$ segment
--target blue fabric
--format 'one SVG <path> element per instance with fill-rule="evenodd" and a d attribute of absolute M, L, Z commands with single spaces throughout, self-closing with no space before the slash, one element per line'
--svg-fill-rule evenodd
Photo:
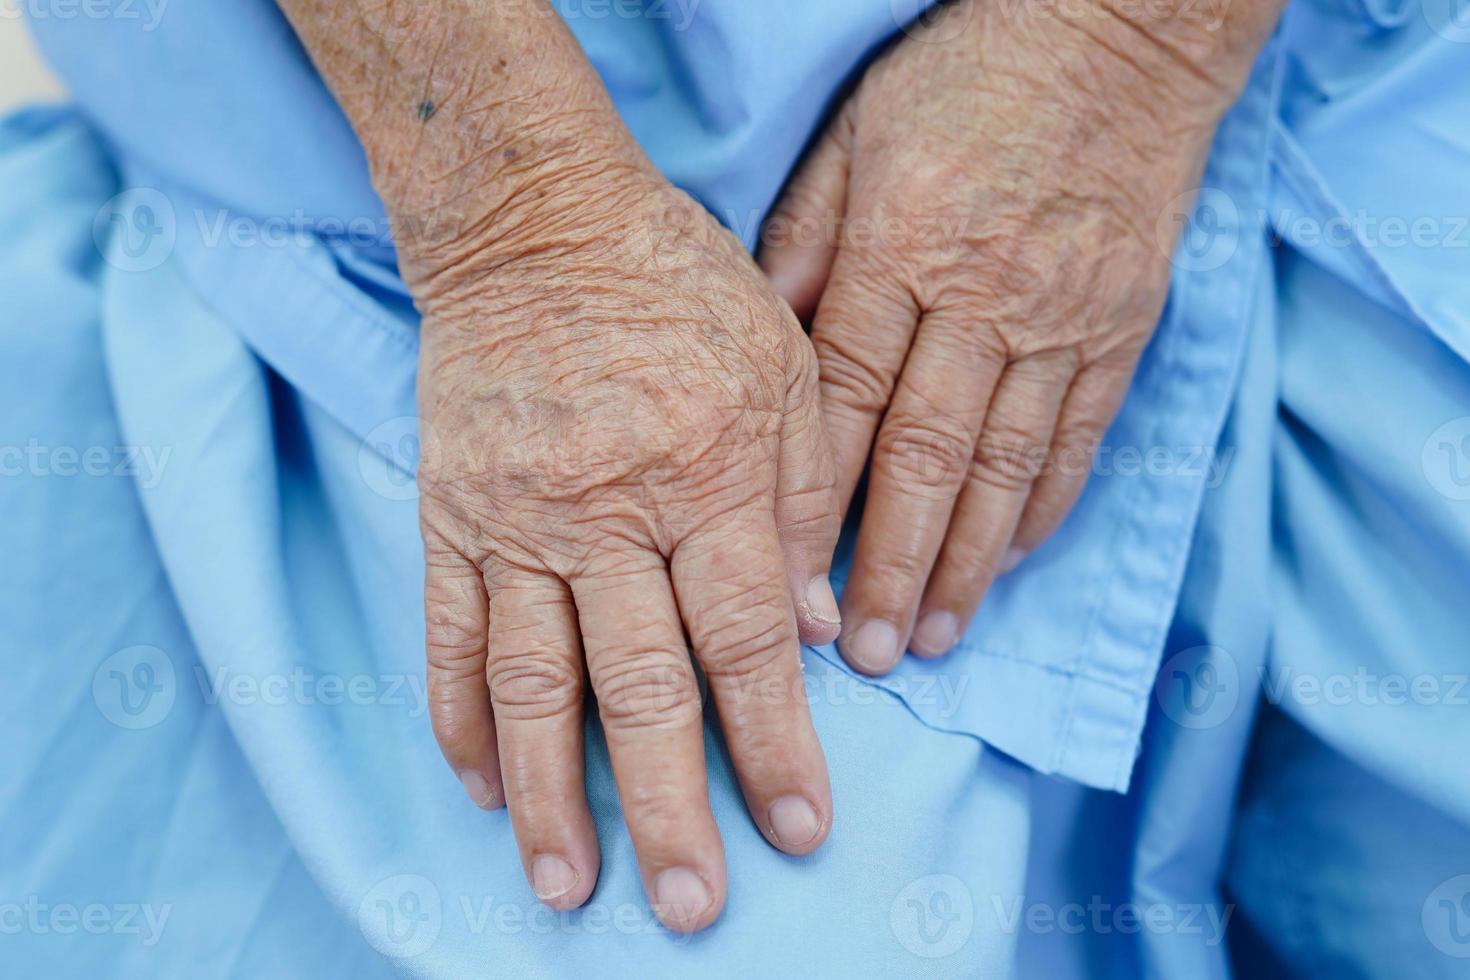
<path fill-rule="evenodd" d="M 109 243 L 113 266 L 141 275 L 168 259 L 258 356 L 353 434 L 374 447 L 413 422 L 417 319 L 385 257 L 387 226 L 350 133 L 273 4 L 175 0 L 153 31 L 119 20 L 35 21 L 43 48 L 114 143 L 126 191 L 110 208 L 120 232 Z M 1097 477 L 1070 521 L 1027 562 L 1027 572 L 999 583 L 953 656 L 940 665 L 909 658 L 883 685 L 930 727 L 976 736 L 1035 768 L 1107 789 L 1126 789 L 1201 494 L 1218 469 L 1213 454 L 1239 361 L 1260 254 L 1234 243 L 1261 239 L 1267 202 L 1266 157 L 1279 58 L 1274 50 L 1263 58 L 1248 92 L 1222 127 L 1205 181 L 1212 239 L 1198 255 L 1182 252 L 1172 302 L 1096 468 Z M 687 22 L 671 0 L 661 16 L 589 16 L 595 6 L 566 5 L 567 16 L 632 129 L 665 172 L 753 245 L 762 219 L 841 86 L 920 4 L 895 0 L 834 1 L 791 9 L 774 1 L 701 5 Z M 942 704 L 924 694 L 944 678 L 964 681 L 959 696 Z M 236 40 L 219 53 L 199 39 L 222 34 Z M 154 221 L 160 233 L 144 242 L 142 219 Z M 414 458 L 388 460 L 411 474 Z M 844 671 L 834 648 L 820 654 Z"/>
<path fill-rule="evenodd" d="M 604 865 L 596 895 L 583 911 L 562 917 L 544 910 L 525 886 L 507 815 L 476 810 L 441 762 L 427 723 L 422 660 L 422 566 L 415 505 L 369 446 L 272 372 L 168 263 L 140 274 L 99 262 L 90 217 L 112 191 L 109 169 L 85 126 L 70 116 L 25 115 L 0 128 L 0 182 L 44 191 L 42 200 L 6 198 L 0 228 L 20 261 L 6 264 L 5 294 L 27 302 L 5 321 L 0 445 L 26 451 L 3 484 L 5 577 L 6 664 L 19 681 L 4 687 L 3 735 L 19 764 L 4 769 L 0 874 L 6 965 L 30 976 L 374 976 L 387 972 L 374 948 L 414 976 L 600 976 L 611 962 L 639 975 L 744 973 L 776 958 L 795 969 L 902 974 L 921 963 L 935 976 L 1005 975 L 1016 937 L 996 927 L 988 893 L 1020 894 L 1028 835 L 1025 769 L 979 742 L 923 728 L 900 703 L 811 656 L 805 676 L 845 821 L 821 855 L 797 862 L 771 849 L 749 818 L 714 727 L 709 732 L 712 802 L 734 871 L 730 905 L 717 927 L 689 940 L 665 934 L 648 911 L 599 732 L 589 729 L 589 797 L 598 820 Z M 61 451 L 103 447 L 105 459 L 84 466 Z M 812 942 L 841 917 L 842 942 Z"/>
<path fill-rule="evenodd" d="M 1199 930 L 1142 930 L 1143 940 L 1093 929 L 1072 943 L 1022 942 L 1020 975 L 1463 977 L 1470 959 L 1470 775 L 1463 760 L 1470 733 L 1470 673 L 1463 652 L 1470 621 L 1462 595 L 1470 576 L 1470 374 L 1463 337 L 1470 304 L 1470 206 L 1464 182 L 1470 139 L 1445 101 L 1464 86 L 1470 50 L 1431 4 L 1383 23 L 1382 8 L 1326 0 L 1290 7 L 1280 32 L 1282 85 L 1271 129 L 1269 231 L 1265 241 L 1237 244 L 1265 254 L 1239 383 L 1216 455 L 1230 463 L 1206 494 L 1158 677 L 1134 784 L 1126 798 L 1049 785 L 1033 796 L 1033 851 L 1027 897 L 1055 905 L 1091 895 L 1171 908 L 1200 907 Z M 1229 943 L 1218 942 L 1213 923 L 1230 922 Z"/>
<path fill-rule="evenodd" d="M 1407 712 L 1279 696 L 1255 724 L 1260 677 L 1453 673 L 1463 622 L 1470 431 L 1462 432 L 1469 279 L 1455 229 L 1468 146 L 1454 85 L 1470 63 L 1449 22 L 1349 0 L 1294 6 L 1217 137 L 1161 325 L 1081 503 L 1057 536 L 996 588 L 956 655 L 875 681 L 851 675 L 830 647 L 804 652 L 815 718 L 829 758 L 839 821 L 821 854 L 795 861 L 773 852 L 750 824 L 712 729 L 710 787 L 733 870 L 729 908 L 714 930 L 685 941 L 660 931 L 645 907 L 596 727 L 589 728 L 589 786 L 605 860 L 590 909 L 564 918 L 540 910 L 522 879 L 505 815 L 476 812 L 439 759 L 423 711 L 420 547 L 412 485 L 416 327 L 356 142 L 272 3 L 172 0 L 156 23 L 120 17 L 36 20 L 37 35 L 86 113 L 24 113 L 0 127 L 0 227 L 0 554 L 8 685 L 0 689 L 0 732 L 15 762 L 0 771 L 0 935 L 21 974 L 533 976 L 706 974 L 1228 976 L 1225 923 L 1248 922 L 1241 962 L 1303 972 L 1350 961 L 1372 976 L 1409 964 L 1431 977 L 1461 966 L 1454 858 L 1470 817 L 1464 712 L 1444 703 Z M 767 208 L 843 83 L 918 5 L 895 0 L 679 5 L 660 18 L 564 12 L 650 156 L 750 243 Z M 1070 928 L 1055 917 L 1092 901 L 1167 916 L 1171 926 Z M 1424 244 L 1394 244 L 1385 217 L 1439 219 Z M 1334 791 L 1293 792 L 1302 770 L 1342 773 Z M 1374 852 L 1397 817 L 1432 830 Z M 1381 806 L 1342 806 L 1346 786 L 1381 788 Z M 1260 848 L 1266 839 L 1289 842 L 1289 877 Z M 1392 944 L 1363 936 L 1391 915 Z M 1322 857 L 1328 823 L 1341 847 Z"/>

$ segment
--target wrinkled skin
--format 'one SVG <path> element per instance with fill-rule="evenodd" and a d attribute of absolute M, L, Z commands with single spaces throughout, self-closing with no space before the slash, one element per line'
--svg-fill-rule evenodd
<path fill-rule="evenodd" d="M 1084 4 L 1033 13 L 965 0 L 909 34 L 873 65 L 809 154 L 766 228 L 761 264 L 801 318 L 812 322 L 827 429 L 834 443 L 840 497 L 846 507 L 870 458 L 871 472 L 854 563 L 843 599 L 842 654 L 859 671 L 878 675 L 894 667 L 904 650 L 935 657 L 952 649 L 991 583 L 1053 532 L 1082 490 L 1096 444 L 1118 409 L 1166 299 L 1174 234 L 1167 212 L 1186 212 L 1219 118 L 1236 96 L 1275 12 L 1243 3 L 1234 20 L 1212 29 L 1176 18 L 1141 24 Z"/>
<path fill-rule="evenodd" d="M 706 675 L 753 818 L 776 847 L 803 854 L 820 845 L 832 820 L 828 778 L 801 684 L 798 637 L 826 643 L 837 634 L 836 609 L 826 577 L 837 530 L 834 475 L 821 427 L 814 357 L 799 324 L 734 238 L 649 169 L 633 165 L 571 195 L 545 187 L 547 223 L 526 215 L 516 236 L 497 236 L 493 256 L 439 249 L 420 253 L 415 295 L 424 316 L 420 396 L 426 456 L 420 470 L 422 528 L 426 544 L 429 677 L 434 729 L 446 757 L 481 806 L 508 804 L 528 877 L 540 898 L 558 909 L 581 905 L 595 885 L 600 857 L 582 774 L 584 673 L 595 693 L 629 827 L 654 909 L 674 929 L 699 929 L 717 917 L 727 889 L 724 857 L 707 796 L 700 699 L 690 649 Z"/>
<path fill-rule="evenodd" d="M 832 822 L 831 793 L 801 684 L 798 640 L 841 643 L 857 668 L 877 673 L 897 662 L 919 610 L 952 617 L 910 643 L 919 652 L 942 653 L 973 609 L 1009 547 L 1032 548 L 1062 516 L 1086 474 L 1010 463 L 1015 447 L 1088 448 L 1116 407 L 1164 297 L 1168 263 L 1152 229 L 1161 206 L 1192 186 L 1210 134 L 1266 27 L 1235 28 L 1236 13 L 1274 0 L 1234 0 L 1225 31 L 1176 35 L 1105 14 L 1062 20 L 956 2 L 962 29 L 918 28 L 874 65 L 794 182 L 778 220 L 846 218 L 841 237 L 774 241 L 763 257 L 770 284 L 731 236 L 655 171 L 627 132 L 574 39 L 546 5 L 280 0 L 365 146 L 375 186 L 393 218 L 402 271 L 422 315 L 420 485 L 431 718 L 444 756 L 479 806 L 508 806 L 526 874 L 540 899 L 561 910 L 585 903 L 596 882 L 600 857 L 583 781 L 583 691 L 594 693 L 645 887 L 661 920 L 678 931 L 707 927 L 726 900 L 725 858 L 708 803 L 695 659 L 703 668 L 752 817 L 774 846 L 798 855 L 820 846 Z M 839 518 L 871 449 L 873 474 L 843 626 L 827 578 Z M 853 218 L 899 221 L 860 238 Z M 809 343 L 792 309 L 815 324 Z M 1073 0 L 1074 15 L 1104 0 Z"/>

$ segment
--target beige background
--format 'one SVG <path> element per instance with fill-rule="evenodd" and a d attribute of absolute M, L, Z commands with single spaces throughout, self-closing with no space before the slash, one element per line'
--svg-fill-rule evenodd
<path fill-rule="evenodd" d="M 0 2 L 0 112 L 6 112 L 23 103 L 41 101 L 54 101 L 63 97 L 62 89 L 35 52 L 26 26 L 23 20 L 16 16 L 17 8 L 15 4 Z"/>

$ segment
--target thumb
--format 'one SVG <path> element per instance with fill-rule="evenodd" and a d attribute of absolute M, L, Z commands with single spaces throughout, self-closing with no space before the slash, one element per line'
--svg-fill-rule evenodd
<path fill-rule="evenodd" d="M 798 169 L 763 228 L 759 264 L 769 277 L 773 289 L 786 300 L 803 323 L 811 320 L 830 273 L 839 244 L 840 223 L 845 211 L 853 124 L 846 109 L 835 118 Z"/>

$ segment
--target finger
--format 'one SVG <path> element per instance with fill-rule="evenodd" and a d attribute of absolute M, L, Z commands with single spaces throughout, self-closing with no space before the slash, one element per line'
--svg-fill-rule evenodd
<path fill-rule="evenodd" d="M 910 290 L 872 268 L 871 253 L 855 247 L 842 249 L 834 263 L 832 275 L 818 307 L 812 331 L 812 343 L 818 359 L 822 407 L 826 431 L 831 442 L 836 473 L 839 516 L 848 508 L 912 341 L 920 310 Z"/>
<path fill-rule="evenodd" d="M 1082 369 L 1074 379 L 1064 399 L 1048 455 L 1049 465 L 1036 483 L 1015 533 L 1004 571 L 1016 565 L 1026 554 L 1039 546 L 1059 525 L 1075 504 L 1091 475 L 1093 457 L 1103 436 L 1115 417 L 1127 393 L 1134 367 L 1132 358 L 1119 361 L 1097 362 Z"/>
<path fill-rule="evenodd" d="M 962 486 L 997 378 L 1005 362 L 1005 351 L 980 324 L 957 311 L 926 315 L 874 447 L 865 506 L 852 568 L 843 599 L 844 634 L 839 647 L 852 667 L 870 675 L 887 672 L 897 663 L 907 643 L 920 597 L 944 538 L 956 496 Z"/>
<path fill-rule="evenodd" d="M 726 894 L 726 872 L 722 844 L 709 806 L 700 703 L 695 677 L 664 562 L 656 553 L 630 550 L 603 558 L 571 583 L 590 673 L 626 819 L 639 860 L 644 886 L 656 913 L 668 928 L 683 932 L 700 930 L 717 918 Z"/>
<path fill-rule="evenodd" d="M 485 568 L 491 621 L 486 674 L 495 714 L 504 791 L 525 872 L 538 898 L 555 909 L 573 909 L 588 899 L 598 876 L 599 856 L 594 823 L 585 795 L 583 744 L 583 674 L 579 634 L 570 591 L 556 575 L 517 567 L 492 559 Z"/>
<path fill-rule="evenodd" d="M 504 799 L 491 701 L 485 675 L 488 604 L 481 570 L 436 534 L 426 531 L 425 611 L 427 660 L 427 690 L 433 731 L 445 759 L 459 777 L 468 795 L 477 805 L 490 810 L 503 805 Z"/>
<path fill-rule="evenodd" d="M 835 470 L 822 419 L 815 358 L 806 336 L 800 333 L 792 343 L 796 352 L 796 365 L 782 425 L 775 510 L 777 528 L 801 641 L 818 645 L 833 642 L 842 628 L 839 610 L 829 579 L 831 564 L 840 529 L 835 488 Z"/>
<path fill-rule="evenodd" d="M 829 125 L 789 183 L 763 229 L 759 262 L 777 293 L 789 302 L 800 321 L 809 322 L 812 316 L 832 268 L 838 245 L 837 230 L 845 208 L 852 129 L 851 117 L 844 111 Z"/>
<path fill-rule="evenodd" d="M 782 553 L 770 512 L 757 506 L 705 529 L 678 545 L 671 563 L 672 579 L 682 615 L 716 704 L 731 755 L 752 817 L 775 846 L 789 853 L 805 854 L 820 846 L 830 825 L 831 797 L 825 761 L 812 724 L 802 679 L 800 653 L 782 568 Z"/>
<path fill-rule="evenodd" d="M 1011 361 L 999 381 L 939 555 L 927 584 L 909 649 L 922 656 L 939 656 L 953 648 L 1000 568 L 1031 493 L 1036 474 L 1041 471 L 1068 385 L 1076 370 L 1075 354 L 1059 350 Z"/>

